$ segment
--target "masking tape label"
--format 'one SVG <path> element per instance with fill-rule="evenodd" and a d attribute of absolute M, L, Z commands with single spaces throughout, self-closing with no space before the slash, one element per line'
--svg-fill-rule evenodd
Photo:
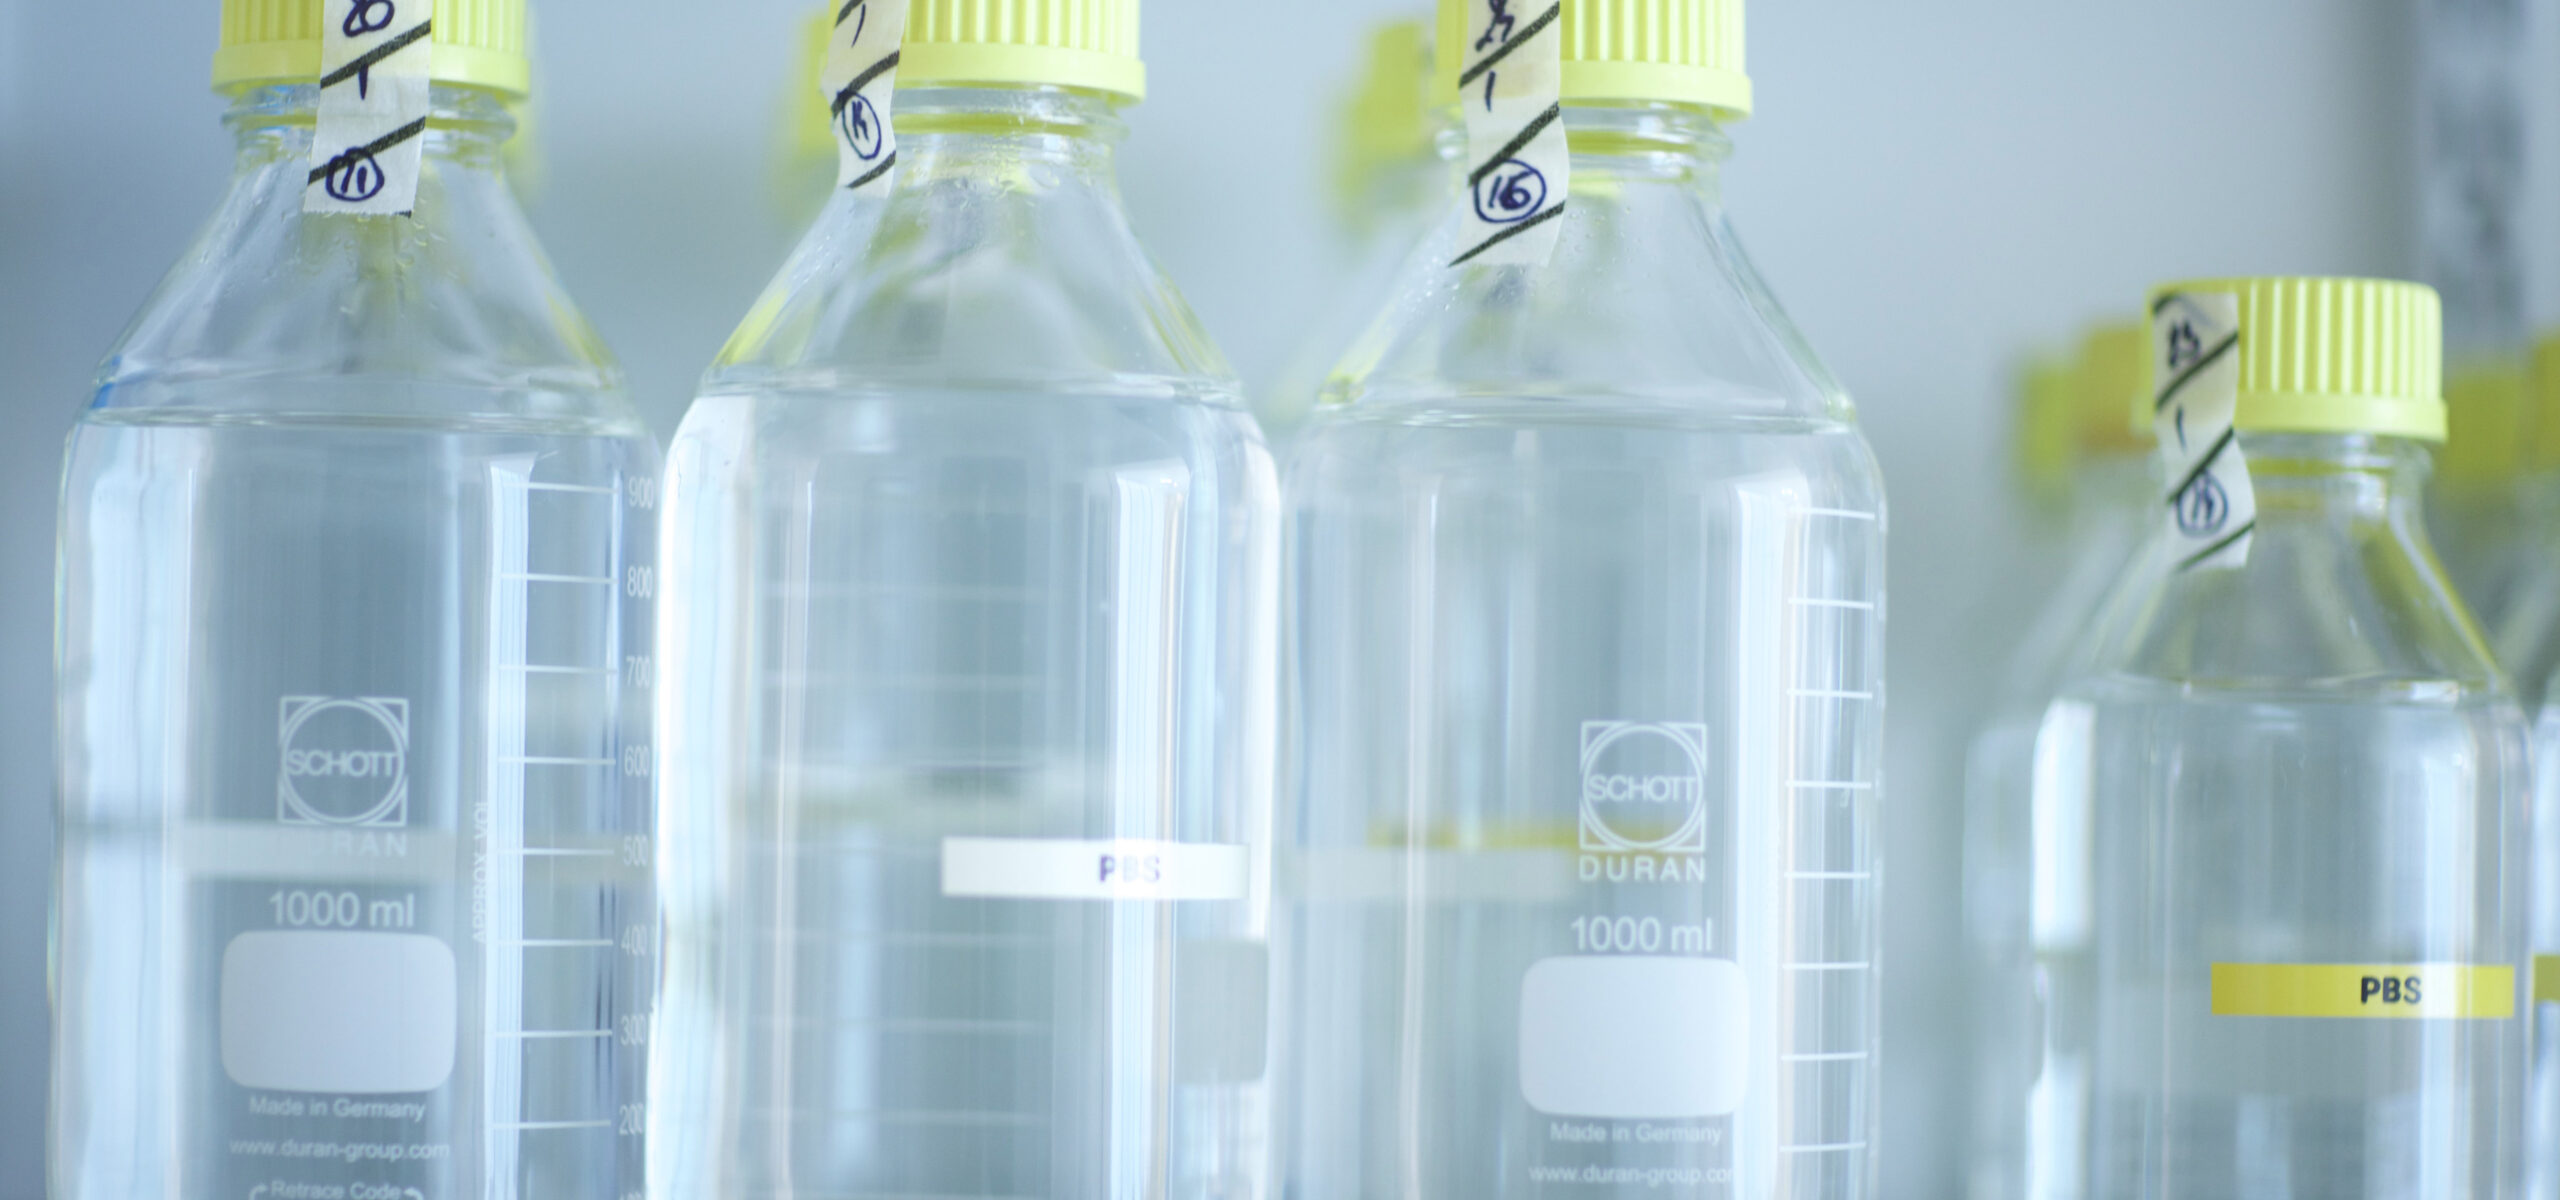
<path fill-rule="evenodd" d="M 1250 861 L 1245 846 L 1123 839 L 1101 840 L 953 837 L 942 841 L 942 892 L 949 897 L 1078 900 L 1231 900 L 1245 897 L 1250 874 Z"/>
<path fill-rule="evenodd" d="M 2254 490 L 2234 429 L 2239 383 L 2240 330 L 2237 297 L 2226 293 L 2176 293 L 2161 297 L 2153 309 L 2154 359 L 2158 383 L 2153 419 L 2168 486 L 2164 501 L 2178 570 L 2234 568 L 2245 565 L 2255 524 Z"/>
<path fill-rule="evenodd" d="M 2532 958 L 2531 1001 L 2536 1004 L 2560 1003 L 2560 955 L 2538 954 Z"/>
<path fill-rule="evenodd" d="M 892 100 L 907 14 L 906 0 L 847 0 L 838 8 L 821 77 L 821 91 L 830 108 L 832 125 L 839 152 L 839 188 L 858 190 L 889 179 L 896 160 L 896 145 L 891 120 Z"/>
<path fill-rule="evenodd" d="M 2437 963 L 2415 964 L 2299 964 L 2215 963 L 2211 969 L 2211 1003 L 2213 1015 L 2332 1018 L 2501 1019 L 2513 1017 L 2516 1003 L 2514 967 Z"/>
<path fill-rule="evenodd" d="M 1559 2 L 1533 6 L 1536 0 L 1469 0 L 1465 60 L 1458 87 L 1466 128 L 1469 160 L 1461 251 L 1451 263 L 1542 264 L 1549 258 L 1558 237 L 1568 189 L 1570 156 L 1560 108 L 1562 70 Z"/>
<path fill-rule="evenodd" d="M 322 69 L 310 173 L 302 207 L 307 214 L 408 215 L 414 210 L 421 172 L 423 140 L 430 108 L 431 0 L 327 0 L 322 13 Z"/>

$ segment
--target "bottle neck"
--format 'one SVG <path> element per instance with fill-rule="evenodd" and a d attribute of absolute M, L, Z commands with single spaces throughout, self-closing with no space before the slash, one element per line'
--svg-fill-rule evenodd
<path fill-rule="evenodd" d="M 1577 188 L 1576 202 L 1585 203 L 1618 190 L 1676 189 L 1707 194 L 1711 203 L 1720 203 L 1720 171 L 1732 148 L 1729 139 L 1709 110 L 1693 105 L 1658 103 L 1567 103 L 1562 110 L 1571 156 L 1571 167 L 1577 186 L 1587 182 L 1611 185 L 1592 189 Z"/>
<path fill-rule="evenodd" d="M 892 120 L 898 145 L 898 185 L 902 190 L 956 179 L 989 178 L 1039 187 L 1069 182 L 1104 188 L 1116 199 L 1116 147 L 1125 130 L 1113 99 L 1102 94 L 1056 87 L 969 88 L 925 87 L 898 90 Z"/>
<path fill-rule="evenodd" d="M 432 87 L 427 129 L 421 141 L 423 157 L 448 175 L 484 174 L 494 181 L 503 173 L 502 148 L 517 130 L 517 121 L 507 102 L 496 94 L 476 88 L 437 84 Z M 237 93 L 223 120 L 234 133 L 238 167 L 245 171 L 311 155 L 320 89 L 311 83 L 252 88 Z"/>
<path fill-rule="evenodd" d="M 2416 535 L 2430 459 L 2428 451 L 2415 441 L 2362 434 L 2243 434 L 2238 442 L 2247 461 L 2262 537 L 2285 526 L 2324 525 L 2338 521 L 2403 525 Z"/>

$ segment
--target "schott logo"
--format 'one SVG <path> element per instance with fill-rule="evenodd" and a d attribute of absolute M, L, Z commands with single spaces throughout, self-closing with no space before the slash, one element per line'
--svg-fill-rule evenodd
<path fill-rule="evenodd" d="M 1579 876 L 1586 882 L 1703 882 L 1707 827 L 1707 734 L 1704 725 L 1593 720 L 1582 726 Z"/>
<path fill-rule="evenodd" d="M 368 827 L 404 826 L 407 822 L 406 752 L 409 732 L 407 700 L 397 698 L 289 696 L 280 701 L 279 821 L 288 824 Z"/>

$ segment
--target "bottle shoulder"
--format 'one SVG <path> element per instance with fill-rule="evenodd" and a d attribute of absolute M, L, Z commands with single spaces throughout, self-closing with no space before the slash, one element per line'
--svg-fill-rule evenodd
<path fill-rule="evenodd" d="M 1387 304 L 1326 382 L 1326 400 L 1338 404 L 1396 403 L 1420 392 L 1577 396 L 1619 405 L 1677 407 L 1735 418 L 1852 423 L 1853 404 L 1753 267 L 1707 186 L 1686 181 L 1588 179 L 1577 173 L 1553 254 L 1543 265 L 1451 265 L 1467 235 L 1454 196 L 1447 199 L 1442 217 L 1406 258 Z"/>
<path fill-rule="evenodd" d="M 214 420 L 293 415 L 387 420 L 579 422 L 610 428 L 640 427 L 609 353 L 565 292 L 496 171 L 428 157 L 414 217 L 367 218 L 309 215 L 301 212 L 303 162 L 287 147 L 246 158 L 217 210 L 140 310 L 101 367 L 91 415 L 147 409 Z"/>
<path fill-rule="evenodd" d="M 2128 568 L 2109 601 L 2106 638 L 2086 663 L 2086 686 L 2100 690 L 2169 688 L 2185 695 L 2262 702 L 2514 705 L 2509 686 L 2413 523 L 2396 520 L 2267 520 L 2264 511 L 2245 563 L 2237 568 L 2184 570 L 2154 541 Z"/>
<path fill-rule="evenodd" d="M 1177 288 L 1169 281 L 1132 232 L 1106 172 L 1030 163 L 1013 170 L 935 164 L 904 165 L 888 192 L 840 192 L 830 201 L 730 339 L 704 383 L 705 394 L 866 387 L 987 387 L 1041 390 L 1235 392 L 1231 369 Z"/>

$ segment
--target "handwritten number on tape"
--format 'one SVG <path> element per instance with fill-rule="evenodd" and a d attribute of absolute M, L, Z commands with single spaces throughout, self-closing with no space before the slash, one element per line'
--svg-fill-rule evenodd
<path fill-rule="evenodd" d="M 828 106 L 839 151 L 839 187 L 857 190 L 888 180 L 897 159 L 891 105 L 906 16 L 906 0 L 845 0 L 837 13 L 821 78 L 821 93 Z"/>
<path fill-rule="evenodd" d="M 322 22 L 322 72 L 312 162 L 304 198 L 305 212 L 375 216 L 411 214 L 416 202 L 430 101 L 432 54 L 431 0 L 325 0 L 330 19 Z"/>
<path fill-rule="evenodd" d="M 2153 310 L 2154 352 L 2159 388 L 2154 397 L 2154 427 L 2166 471 L 2164 503 L 2178 570 L 2233 568 L 2245 564 L 2255 526 L 2254 491 L 2234 427 L 2238 395 L 2240 330 L 2237 298 L 2226 293 L 2173 294 L 2160 298 Z"/>
<path fill-rule="evenodd" d="M 1451 263 L 1541 264 L 1548 259 L 1557 240 L 1569 182 L 1569 153 L 1559 104 L 1562 72 L 1559 3 L 1531 7 L 1536 0 L 1469 0 L 1468 64 L 1459 77 L 1470 157 L 1462 250 Z"/>

